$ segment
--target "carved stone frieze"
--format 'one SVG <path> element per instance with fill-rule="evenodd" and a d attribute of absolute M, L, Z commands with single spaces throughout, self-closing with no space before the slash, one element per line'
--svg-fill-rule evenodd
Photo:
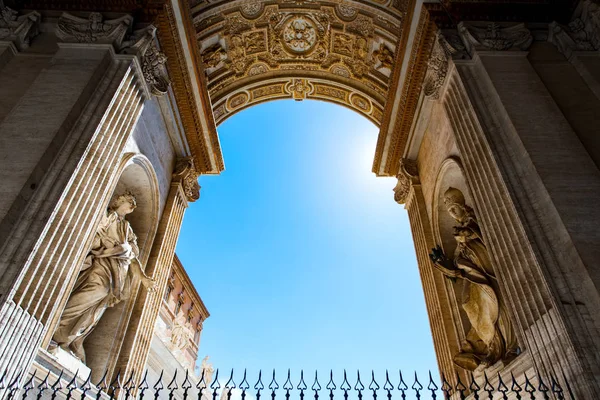
<path fill-rule="evenodd" d="M 121 52 L 129 54 L 136 54 L 140 59 L 142 66 L 142 71 L 145 81 L 149 88 L 152 94 L 159 96 L 166 94 L 170 83 L 166 66 L 167 58 L 157 47 L 156 34 L 156 27 L 152 25 L 137 31 L 122 45 Z"/>
<path fill-rule="evenodd" d="M 181 182 L 183 190 L 189 202 L 194 202 L 200 198 L 200 186 L 198 182 L 198 174 L 195 168 L 192 157 L 186 157 L 177 161 L 172 180 Z"/>
<path fill-rule="evenodd" d="M 90 13 L 87 18 L 80 18 L 65 12 L 60 16 L 56 29 L 56 36 L 60 41 L 68 43 L 112 44 L 120 48 L 127 32 L 132 23 L 133 19 L 129 14 L 112 20 L 104 20 L 103 15 L 97 12 Z"/>
<path fill-rule="evenodd" d="M 403 204 L 406 202 L 410 189 L 411 185 L 419 182 L 417 164 L 415 160 L 411 160 L 403 158 L 400 164 L 399 173 L 396 177 L 398 180 L 397 184 L 393 190 L 394 192 L 394 200 L 399 204 Z"/>
<path fill-rule="evenodd" d="M 568 58 L 571 56 L 574 51 L 596 51 L 600 50 L 600 5 L 590 0 L 586 0 L 580 2 L 573 15 L 571 22 L 567 25 L 562 25 L 556 22 L 552 22 L 549 26 L 548 40 L 556 45 L 559 50 Z"/>
<path fill-rule="evenodd" d="M 4 5 L 3 1 L 0 0 L 0 40 L 9 40 L 14 42 L 16 47 L 20 50 L 27 48 L 29 46 L 31 38 L 35 37 L 39 32 L 39 27 L 41 16 L 38 12 L 35 11 L 19 16 L 18 12 Z"/>
<path fill-rule="evenodd" d="M 495 23 L 472 23 L 460 22 L 458 25 L 458 32 L 469 54 L 473 55 L 474 51 L 482 51 L 527 50 L 533 41 L 533 36 L 523 23 L 508 26 Z"/>

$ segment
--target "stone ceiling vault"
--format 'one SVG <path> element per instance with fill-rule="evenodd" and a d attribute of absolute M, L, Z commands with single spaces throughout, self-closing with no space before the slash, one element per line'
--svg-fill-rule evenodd
<path fill-rule="evenodd" d="M 317 99 L 337 103 L 357 111 L 380 127 L 383 120 L 388 94 L 395 85 L 393 78 L 402 42 L 402 32 L 407 30 L 408 0 L 335 1 L 305 0 L 230 1 L 224 0 L 192 2 L 192 16 L 201 58 L 207 77 L 207 85 L 215 120 L 218 124 L 240 110 L 265 101 L 279 99 Z"/>

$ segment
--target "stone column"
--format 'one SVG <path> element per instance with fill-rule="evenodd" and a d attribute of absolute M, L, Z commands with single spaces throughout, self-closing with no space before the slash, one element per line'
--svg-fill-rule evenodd
<path fill-rule="evenodd" d="M 493 260 L 503 297 L 520 332 L 521 345 L 529 352 L 537 369 L 546 379 L 550 374 L 560 379 L 566 377 L 577 398 L 597 398 L 600 392 L 597 355 L 600 349 L 597 331 L 599 304 L 595 263 L 600 249 L 596 226 L 600 226 L 600 216 L 594 199 L 600 198 L 600 175 L 596 167 L 528 61 L 526 51 L 534 39 L 523 25 L 504 26 L 492 25 L 487 27 L 461 23 L 459 27 L 460 38 L 447 35 L 450 53 L 464 59 L 451 64 L 446 90 L 442 100 L 464 163 L 465 172 L 482 224 L 483 234 Z M 491 28 L 494 40 L 488 39 Z"/>
<path fill-rule="evenodd" d="M 394 190 L 394 199 L 400 204 L 404 204 L 408 213 L 426 305 L 437 359 L 440 372 L 454 387 L 457 374 L 459 372 L 462 382 L 469 382 L 466 372 L 457 368 L 453 362 L 453 356 L 460 351 L 460 339 L 452 313 L 450 309 L 451 304 L 445 283 L 445 277 L 440 273 L 435 271 L 430 261 L 429 254 L 436 245 L 431 222 L 428 215 L 415 161 L 403 159 L 398 177 L 398 183 Z"/>
<path fill-rule="evenodd" d="M 15 200 L 1 223 L 0 275 L 0 370 L 7 371 L 5 382 L 12 381 L 17 376 L 24 378 L 52 322 L 58 319 L 61 302 L 68 294 L 94 236 L 102 209 L 106 207 L 113 189 L 115 175 L 124 146 L 142 110 L 144 101 L 150 92 L 142 73 L 143 54 L 119 54 L 125 32 L 123 21 L 130 21 L 130 16 L 104 22 L 104 30 L 93 37 L 89 35 L 74 36 L 64 29 L 75 17 L 64 14 L 57 25 L 58 46 L 55 54 L 39 56 L 47 60 L 41 67 L 22 71 L 32 76 L 24 80 L 16 79 L 21 71 L 19 62 L 35 56 L 17 54 L 2 67 L 0 90 L 12 91 L 8 99 L 18 102 L 18 107 L 0 108 L 0 136 L 9 143 L 2 151 L 2 173 L 14 171 L 15 192 L 10 192 Z M 0 398 L 7 394 L 0 391 Z"/>
<path fill-rule="evenodd" d="M 142 379 L 144 373 L 156 322 L 158 317 L 163 297 L 166 290 L 181 226 L 184 214 L 189 202 L 195 202 L 199 197 L 199 186 L 197 180 L 198 176 L 191 158 L 185 158 L 178 161 L 174 172 L 170 191 L 146 269 L 146 274 L 154 278 L 157 283 L 157 289 L 154 293 L 150 293 L 144 288 L 140 288 L 123 346 L 116 368 L 112 372 L 118 370 L 122 371 L 122 376 L 128 378 L 133 374 L 135 383 Z"/>

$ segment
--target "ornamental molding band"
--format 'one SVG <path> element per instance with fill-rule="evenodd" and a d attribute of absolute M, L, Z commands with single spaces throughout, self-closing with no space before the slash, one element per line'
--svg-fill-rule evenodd
<path fill-rule="evenodd" d="M 55 31 L 57 38 L 63 42 L 68 43 L 112 44 L 117 48 L 121 47 L 123 40 L 133 21 L 133 17 L 129 15 L 125 15 L 119 18 L 108 20 L 104 20 L 103 14 L 96 12 L 90 13 L 87 18 L 80 18 L 65 12 L 60 17 Z"/>
<path fill-rule="evenodd" d="M 417 164 L 415 160 L 411 160 L 404 158 L 401 162 L 399 170 L 401 170 L 397 176 L 398 181 L 396 186 L 393 188 L 394 194 L 394 200 L 399 204 L 405 204 L 409 194 L 410 188 L 413 184 L 419 184 L 418 169 Z"/>
<path fill-rule="evenodd" d="M 216 124 L 220 123 L 233 114 L 251 105 L 270 100 L 288 98 L 297 100 L 316 99 L 334 102 L 350 108 L 364 115 L 380 127 L 383 117 L 385 104 L 393 82 L 393 70 L 399 65 L 394 60 L 401 44 L 402 34 L 408 21 L 408 3 L 401 1 L 361 1 L 334 3 L 322 0 L 257 1 L 253 2 L 216 0 L 192 2 L 192 16 Z"/>
<path fill-rule="evenodd" d="M 39 34 L 39 28 L 41 16 L 36 10 L 20 16 L 19 17 L 18 12 L 4 5 L 4 1 L 0 0 L 0 40 L 6 40 L 13 41 L 18 50 L 22 50 L 29 47 L 32 38 Z"/>
<path fill-rule="evenodd" d="M 123 45 L 121 52 L 127 54 L 135 54 L 140 58 L 144 79 L 152 94 L 157 96 L 161 96 L 167 93 L 170 83 L 166 66 L 167 56 L 158 49 L 156 38 L 156 27 L 151 25 L 143 29 L 134 32 L 130 38 Z"/>
<path fill-rule="evenodd" d="M 186 197 L 189 202 L 194 202 L 200 198 L 200 186 L 198 182 L 198 174 L 195 167 L 194 162 L 192 157 L 188 157 L 177 160 L 173 175 L 173 182 L 181 182 L 183 191 Z"/>
<path fill-rule="evenodd" d="M 600 50 L 600 6 L 596 3 L 590 0 L 580 2 L 572 17 L 571 22 L 567 25 L 562 25 L 555 21 L 549 24 L 549 30 L 548 41 L 556 45 L 559 50 L 569 59 L 574 51 L 596 51 Z"/>
<path fill-rule="evenodd" d="M 533 41 L 533 36 L 523 23 L 508 25 L 496 23 L 460 22 L 458 25 L 458 32 L 469 55 L 473 56 L 475 51 L 482 51 L 527 50 Z"/>

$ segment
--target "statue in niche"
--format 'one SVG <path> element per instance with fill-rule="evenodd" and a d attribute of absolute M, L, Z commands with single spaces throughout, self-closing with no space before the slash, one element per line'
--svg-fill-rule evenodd
<path fill-rule="evenodd" d="M 433 249 L 430 257 L 436 268 L 453 281 L 460 279 L 464 280 L 462 299 L 462 306 L 472 326 L 461 346 L 461 351 L 454 356 L 454 363 L 460 367 L 472 371 L 483 369 L 501 360 L 511 361 L 519 352 L 513 330 L 505 308 L 500 298 L 498 283 L 493 271 L 492 264 L 482 236 L 481 231 L 472 208 L 466 205 L 464 195 L 460 190 L 451 187 L 444 193 L 444 202 L 448 212 L 456 221 L 458 225 L 454 226 L 453 235 L 457 243 L 454 260 L 447 258 L 440 246 Z"/>
<path fill-rule="evenodd" d="M 128 297 L 133 278 L 138 278 L 149 291 L 155 291 L 155 281 L 144 274 L 139 259 L 139 251 L 137 238 L 125 216 L 136 208 L 136 198 L 129 192 L 114 198 L 102 219 L 94 238 L 91 250 L 86 258 L 53 337 L 54 344 L 75 356 L 85 364 L 86 362 L 83 342 L 97 325 L 106 309 L 115 305 Z"/>

